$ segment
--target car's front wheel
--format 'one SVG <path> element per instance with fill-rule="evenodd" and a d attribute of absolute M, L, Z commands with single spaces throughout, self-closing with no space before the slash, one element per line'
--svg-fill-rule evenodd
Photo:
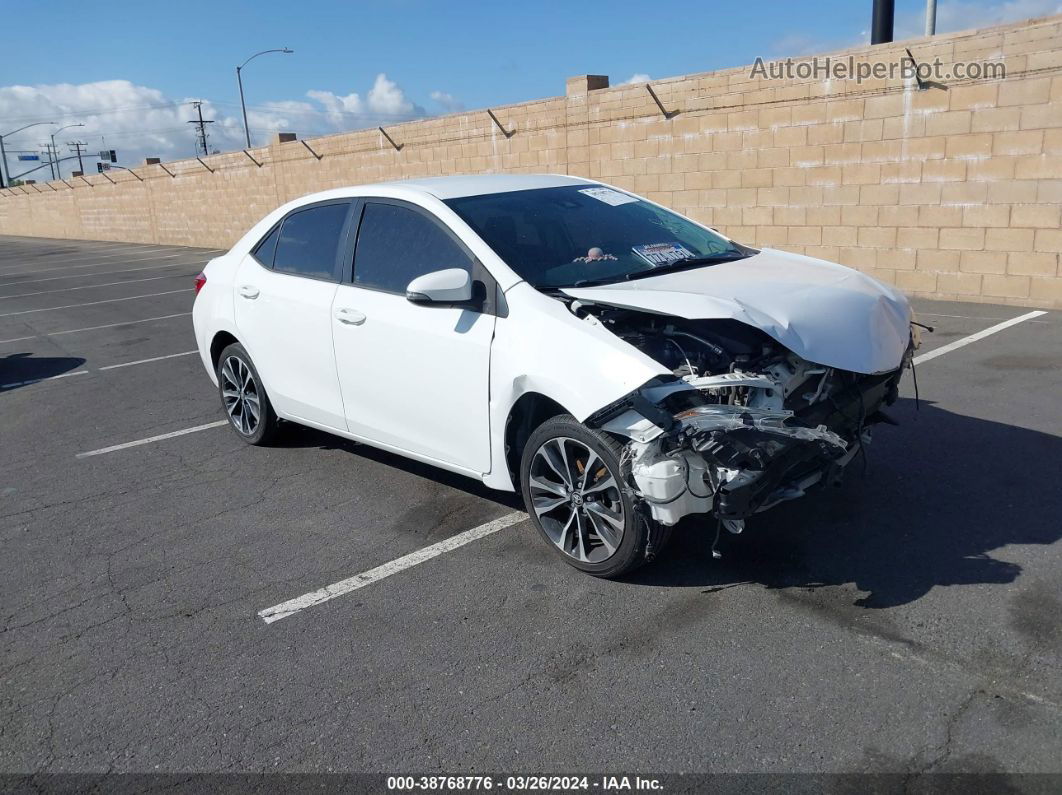
<path fill-rule="evenodd" d="M 620 463 L 621 446 L 612 438 L 588 428 L 567 414 L 546 421 L 531 434 L 523 451 L 520 472 L 523 497 L 532 521 L 550 546 L 575 568 L 599 577 L 617 577 L 642 563 L 647 531 L 645 520 L 636 511 L 631 496 L 622 479 Z"/>
<path fill-rule="evenodd" d="M 257 370 L 243 346 L 238 343 L 233 343 L 225 348 L 219 357 L 217 375 L 220 396 L 231 426 L 243 440 L 252 445 L 266 445 L 276 436 L 279 421 L 272 407 Z"/>

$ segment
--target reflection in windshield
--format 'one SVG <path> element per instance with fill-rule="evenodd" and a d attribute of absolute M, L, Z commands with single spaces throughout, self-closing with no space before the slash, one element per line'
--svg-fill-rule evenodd
<path fill-rule="evenodd" d="M 445 202 L 482 237 L 505 262 L 536 288 L 549 288 L 616 281 L 681 266 L 749 256 L 751 251 L 674 213 L 623 192 L 603 186 L 574 185 L 450 199 Z"/>

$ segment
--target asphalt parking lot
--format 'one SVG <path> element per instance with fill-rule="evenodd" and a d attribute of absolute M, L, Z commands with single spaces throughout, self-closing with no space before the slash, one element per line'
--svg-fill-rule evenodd
<path fill-rule="evenodd" d="M 216 251 L 0 236 L 0 772 L 370 771 L 388 773 L 883 771 L 1062 772 L 1062 324 L 1056 311 L 1038 315 L 920 362 L 920 411 L 908 376 L 893 414 L 901 425 L 877 429 L 864 476 L 856 465 L 843 485 L 756 517 L 742 536 L 721 539 L 722 560 L 712 561 L 708 527 L 686 523 L 661 559 L 620 582 L 594 580 L 562 564 L 523 520 L 492 532 L 340 595 L 268 623 L 260 612 L 453 538 L 520 509 L 519 501 L 453 475 L 323 434 L 295 428 L 277 448 L 249 448 L 226 427 L 211 427 L 134 446 L 125 444 L 221 421 L 219 400 L 196 355 L 191 325 L 192 277 Z M 1015 307 L 917 301 L 920 318 L 936 327 L 921 350 L 924 355 L 1030 311 Z"/>

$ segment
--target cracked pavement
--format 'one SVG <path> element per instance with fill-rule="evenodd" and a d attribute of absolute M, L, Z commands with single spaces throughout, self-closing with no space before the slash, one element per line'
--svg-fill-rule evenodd
<path fill-rule="evenodd" d="M 514 496 L 490 492 L 469 480 L 312 430 L 292 429 L 277 448 L 248 448 L 223 427 L 84 460 L 75 453 L 218 420 L 218 399 L 196 355 L 100 372 L 101 367 L 194 348 L 189 316 L 137 322 L 190 311 L 192 292 L 1 318 L 0 345 L 0 384 L 88 369 L 89 373 L 0 391 L 0 772 L 539 772 L 629 770 L 652 772 L 1062 772 L 1062 411 L 1062 323 L 1054 312 L 940 357 L 919 368 L 920 411 L 908 378 L 893 414 L 902 424 L 877 430 L 865 478 L 855 466 L 843 485 L 757 516 L 743 535 L 722 538 L 722 561 L 711 561 L 709 529 L 693 520 L 681 525 L 662 559 L 620 582 L 597 581 L 563 565 L 524 522 L 367 587 L 267 626 L 255 616 L 259 610 L 422 548 L 519 508 Z M 208 253 L 174 248 L 164 270 L 130 272 L 129 277 L 174 276 L 143 284 L 82 288 L 121 280 L 122 259 L 143 268 L 146 247 L 4 237 L 0 239 L 0 314 L 188 287 Z M 930 349 L 1023 313 L 1019 308 L 916 301 Z M 16 298 L 35 289 L 33 270 L 79 266 L 44 287 L 79 290 Z M 58 331 L 101 325 L 108 328 L 50 336 Z"/>

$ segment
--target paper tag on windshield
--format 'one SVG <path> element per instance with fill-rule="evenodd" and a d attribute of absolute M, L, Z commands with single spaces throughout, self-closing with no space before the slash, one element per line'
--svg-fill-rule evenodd
<path fill-rule="evenodd" d="M 579 190 L 580 193 L 587 195 L 612 206 L 617 206 L 638 201 L 638 199 L 631 196 L 609 188 L 588 188 Z"/>
<path fill-rule="evenodd" d="M 632 247 L 632 251 L 654 267 L 664 265 L 678 260 L 694 257 L 693 253 L 686 249 L 680 244 L 676 242 L 651 244 Z"/>

